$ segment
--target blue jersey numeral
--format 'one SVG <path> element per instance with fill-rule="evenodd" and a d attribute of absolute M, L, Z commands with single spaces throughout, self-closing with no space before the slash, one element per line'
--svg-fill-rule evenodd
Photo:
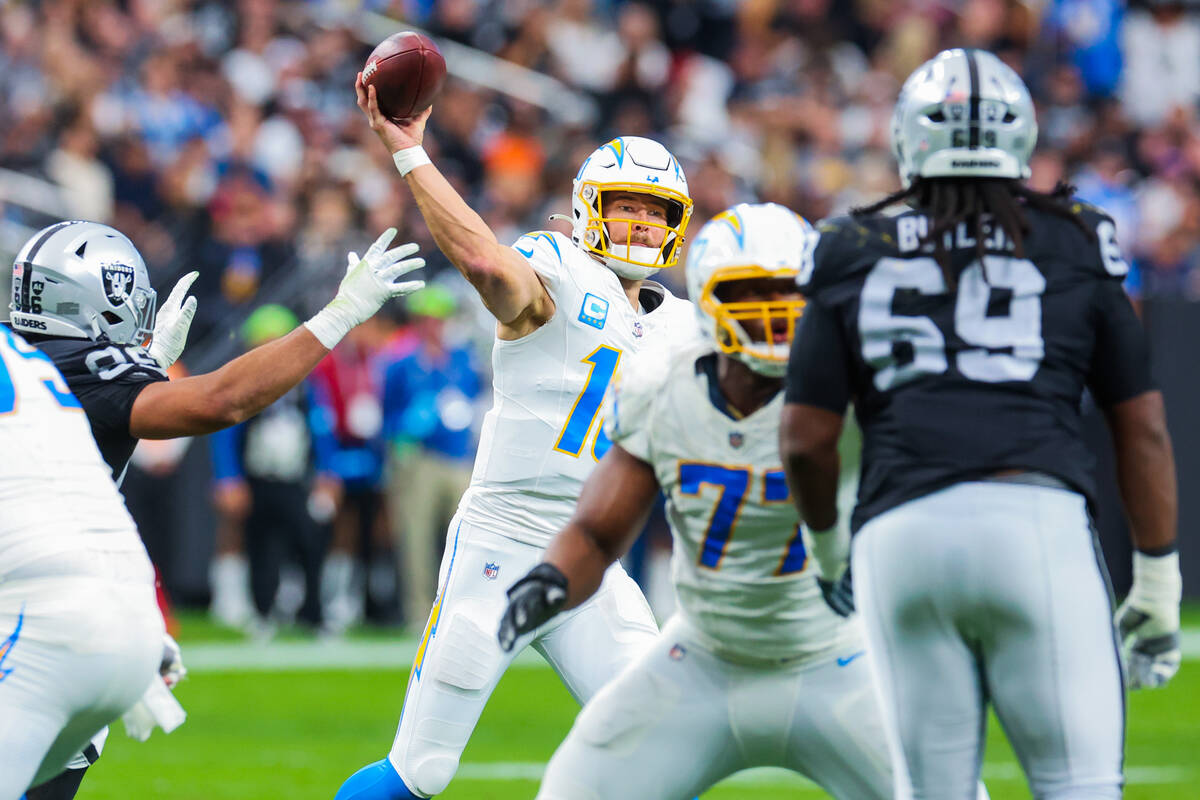
<path fill-rule="evenodd" d="M 27 360 L 44 361 L 48 366 L 52 377 L 41 380 L 43 384 L 60 407 L 71 409 L 82 409 L 81 404 L 67 387 L 50 358 L 39 350 L 18 339 L 4 326 L 0 326 L 0 334 L 6 349 Z M 0 357 L 0 414 L 12 413 L 15 409 L 17 400 L 15 385 L 2 357 Z"/>
<path fill-rule="evenodd" d="M 681 462 L 679 466 L 680 493 L 688 495 L 699 495 L 704 484 L 720 487 L 721 492 L 708 526 L 705 538 L 700 550 L 699 563 L 704 567 L 717 569 L 733 536 L 739 514 L 750 486 L 752 475 L 750 468 L 732 467 L 700 462 Z M 786 546 L 775 575 L 785 575 L 803 571 L 807 556 L 798 525 Z M 790 496 L 783 470 L 768 470 L 763 475 L 763 503 L 789 502 Z"/>
<path fill-rule="evenodd" d="M 581 361 L 591 366 L 588 378 L 581 393 L 576 399 L 575 403 L 554 449 L 576 457 L 580 455 L 592 430 L 608 387 L 616 371 L 622 352 L 612 347 L 601 345 Z M 598 459 L 609 449 L 611 443 L 601 429 L 597 434 L 593 449 L 594 456 Z"/>

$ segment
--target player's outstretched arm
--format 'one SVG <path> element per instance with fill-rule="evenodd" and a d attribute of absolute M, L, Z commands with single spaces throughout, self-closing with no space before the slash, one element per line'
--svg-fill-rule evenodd
<path fill-rule="evenodd" d="M 509 604 L 501 620 L 498 636 L 502 647 L 509 651 L 518 637 L 535 629 L 561 611 L 580 605 L 597 591 L 608 567 L 626 551 L 641 530 L 660 489 L 653 467 L 614 444 L 586 481 L 572 518 L 551 542 L 541 563 L 508 590 Z"/>
<path fill-rule="evenodd" d="M 843 415 L 826 409 L 806 404 L 789 402 L 785 404 L 781 417 L 780 432 L 780 452 L 790 492 L 804 522 L 809 528 L 819 531 L 831 529 L 837 524 L 837 493 L 840 462 L 837 447 L 844 421 Z"/>
<path fill-rule="evenodd" d="M 162 439 L 210 433 L 236 424 L 258 413 L 301 382 L 349 330 L 373 316 L 388 299 L 415 291 L 424 285 L 424 281 L 399 281 L 404 275 L 425 265 L 423 258 L 411 258 L 418 249 L 414 243 L 387 250 L 397 231 L 391 227 L 371 247 L 364 257 L 349 267 L 334 299 L 323 310 L 288 335 L 256 348 L 212 372 L 175 381 L 151 383 L 138 395 L 131 410 L 130 433 L 136 438 Z"/>
<path fill-rule="evenodd" d="M 360 72 L 356 80 L 357 101 L 372 128 L 392 153 L 398 169 L 409 187 L 438 247 L 475 288 L 492 315 L 516 337 L 532 332 L 552 316 L 554 309 L 553 301 L 530 264 L 515 251 L 499 242 L 493 232 L 430 161 L 421 148 L 425 126 L 433 108 L 400 123 L 391 121 L 379 110 L 374 86 L 364 86 Z"/>
<path fill-rule="evenodd" d="M 1126 679 L 1131 688 L 1164 686 L 1174 675 L 1181 662 L 1179 630 L 1182 583 L 1176 547 L 1177 513 L 1177 489 L 1173 452 L 1167 428 L 1162 394 L 1151 390 L 1109 407 L 1106 413 L 1114 444 L 1119 485 L 1130 524 L 1131 537 L 1135 548 L 1133 556 L 1134 581 L 1130 593 L 1117 612 L 1116 623 L 1126 650 Z"/>

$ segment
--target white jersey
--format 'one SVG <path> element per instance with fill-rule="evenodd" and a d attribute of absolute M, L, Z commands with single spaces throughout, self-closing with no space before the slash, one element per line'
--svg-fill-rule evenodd
<path fill-rule="evenodd" d="M 532 333 L 518 340 L 495 340 L 493 351 L 493 406 L 484 419 L 471 483 L 458 508 L 464 521 L 542 548 L 568 522 L 586 478 L 609 445 L 602 426 L 601 408 L 609 383 L 631 354 L 665 341 L 668 332 L 696 329 L 693 307 L 655 283 L 642 284 L 643 313 L 634 310 L 617 276 L 561 234 L 543 231 L 523 235 L 513 246 L 535 269 L 556 305 L 552 319 Z"/>
<path fill-rule="evenodd" d="M 668 353 L 652 352 L 631 361 L 615 384 L 605 411 L 609 438 L 632 455 L 650 464 L 667 499 L 667 514 L 674 540 L 672 571 L 680 612 L 708 640 L 713 651 L 732 660 L 760 662 L 827 657 L 854 644 L 861 636 L 857 620 L 844 620 L 827 608 L 806 557 L 797 512 L 790 497 L 778 451 L 778 431 L 784 393 L 743 420 L 735 420 L 714 405 L 706 372 L 700 368 L 700 358 L 715 358 L 712 344 L 698 335 Z"/>
<path fill-rule="evenodd" d="M 65 574 L 94 574 L 126 580 L 153 582 L 153 569 L 132 520 L 93 439 L 85 413 L 50 359 L 4 325 L 0 325 L 0 451 L 4 456 L 0 461 L 0 582 L 17 577 L 47 577 Z"/>

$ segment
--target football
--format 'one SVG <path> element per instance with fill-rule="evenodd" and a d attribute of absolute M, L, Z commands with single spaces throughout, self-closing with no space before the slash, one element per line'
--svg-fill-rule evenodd
<path fill-rule="evenodd" d="M 375 86 L 379 109 L 393 121 L 400 121 L 418 114 L 430 105 L 442 87 L 447 74 L 445 60 L 436 45 L 425 35 L 410 31 L 395 33 L 379 44 L 368 57 L 362 73 L 364 85 Z"/>

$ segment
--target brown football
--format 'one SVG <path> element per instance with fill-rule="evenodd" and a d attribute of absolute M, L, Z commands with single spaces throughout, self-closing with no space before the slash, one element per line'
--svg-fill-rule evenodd
<path fill-rule="evenodd" d="M 430 105 L 440 90 L 446 78 L 445 60 L 436 45 L 425 35 L 410 31 L 405 31 L 390 36 L 377 46 L 368 57 L 362 73 L 364 85 L 374 85 L 380 110 L 392 120 L 400 121 L 418 114 Z"/>

